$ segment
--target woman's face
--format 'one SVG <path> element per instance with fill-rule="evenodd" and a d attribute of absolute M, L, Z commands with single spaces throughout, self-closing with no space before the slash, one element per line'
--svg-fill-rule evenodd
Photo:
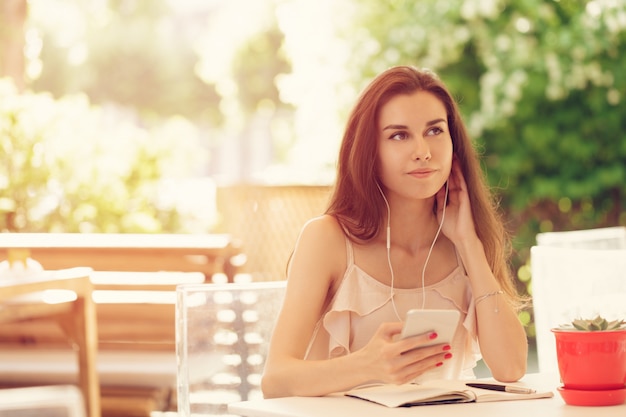
<path fill-rule="evenodd" d="M 446 110 L 442 102 L 433 94 L 423 91 L 418 91 L 413 93 L 396 95 L 382 106 L 378 118 L 378 147 L 379 153 L 378 168 L 382 183 L 389 193 L 395 193 L 406 197 L 422 199 L 432 197 L 445 183 L 450 173 L 453 153 L 452 141 L 448 127 Z"/>

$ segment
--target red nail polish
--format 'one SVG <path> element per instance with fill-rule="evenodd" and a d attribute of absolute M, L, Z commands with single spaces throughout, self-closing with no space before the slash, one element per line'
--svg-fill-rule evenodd
<path fill-rule="evenodd" d="M 451 350 L 451 346 L 449 345 L 445 345 L 444 347 L 443 345 L 443 350 L 446 351 Z"/>
<path fill-rule="evenodd" d="M 444 359 L 449 359 L 453 356 L 452 355 L 451 353 L 447 353 L 444 355 Z"/>
<path fill-rule="evenodd" d="M 440 362 L 435 365 L 438 367 L 439 367 L 443 365 L 443 362 Z"/>
<path fill-rule="evenodd" d="M 437 338 L 438 336 L 436 332 L 432 332 L 429 336 L 429 340 L 430 338 L 431 340 Z"/>

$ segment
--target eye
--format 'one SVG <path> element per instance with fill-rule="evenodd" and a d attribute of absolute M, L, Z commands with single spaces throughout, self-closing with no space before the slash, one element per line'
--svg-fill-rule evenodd
<path fill-rule="evenodd" d="M 429 136 L 436 136 L 440 135 L 444 133 L 444 130 L 441 128 L 437 126 L 435 126 L 427 130 L 426 135 Z"/>
<path fill-rule="evenodd" d="M 404 140 L 408 138 L 408 133 L 404 131 L 399 131 L 392 133 L 389 137 L 389 139 L 399 141 Z"/>

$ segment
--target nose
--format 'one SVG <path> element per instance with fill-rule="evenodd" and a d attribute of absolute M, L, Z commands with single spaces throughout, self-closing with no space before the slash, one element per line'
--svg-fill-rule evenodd
<path fill-rule="evenodd" d="M 430 148 L 428 143 L 426 139 L 418 135 L 415 139 L 415 144 L 412 156 L 414 160 L 430 160 L 431 158 Z"/>

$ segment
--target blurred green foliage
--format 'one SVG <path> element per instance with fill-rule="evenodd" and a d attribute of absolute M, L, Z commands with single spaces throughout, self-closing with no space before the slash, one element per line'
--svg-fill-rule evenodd
<path fill-rule="evenodd" d="M 513 236 L 516 253 L 514 264 L 522 286 L 528 282 L 528 252 L 538 232 L 580 229 L 626 224 L 626 72 L 626 1 L 533 0 L 483 1 L 476 0 L 420 1 L 397 0 L 386 2 L 366 0 L 359 3 L 352 60 L 355 67 L 364 68 L 356 82 L 362 83 L 386 67 L 398 64 L 410 64 L 435 70 L 458 98 L 467 123 L 481 153 L 488 178 L 498 196 Z"/>
<path fill-rule="evenodd" d="M 57 100 L 47 93 L 18 93 L 9 80 L 0 80 L 0 230 L 15 232 L 119 232 L 150 233 L 182 231 L 182 223 L 176 207 L 163 199 L 160 179 L 167 174 L 175 176 L 204 160 L 202 148 L 194 143 L 191 127 L 172 119 L 162 127 L 151 131 L 138 127 L 120 115 L 91 105 L 85 95 L 73 95 Z M 177 173 L 175 166 L 181 167 Z"/>
<path fill-rule="evenodd" d="M 196 72 L 198 58 L 194 43 L 189 39 L 189 31 L 182 22 L 175 21 L 166 0 L 134 1 L 109 0 L 104 2 L 55 0 L 46 0 L 30 7 L 29 18 L 37 36 L 41 38 L 41 60 L 43 64 L 41 74 L 32 81 L 30 87 L 35 91 L 46 91 L 57 97 L 78 93 L 85 93 L 93 104 L 113 103 L 135 110 L 144 123 L 158 123 L 159 119 L 175 115 L 180 115 L 199 124 L 217 125 L 223 122 L 222 115 L 216 106 L 206 104 L 219 102 L 220 97 L 214 85 L 203 82 Z"/>
<path fill-rule="evenodd" d="M 362 83 L 387 66 L 398 64 L 410 64 L 435 70 L 457 97 L 471 133 L 482 155 L 486 174 L 500 201 L 500 205 L 513 238 L 514 254 L 511 267 L 517 276 L 519 289 L 532 294 L 529 252 L 538 232 L 584 229 L 626 224 L 626 72 L 626 1 L 512 0 L 504 1 L 456 0 L 441 2 L 436 0 L 379 2 L 374 0 L 365 0 L 368 5 L 359 9 L 353 60 L 356 67 L 367 68 L 357 81 Z M 532 313 L 530 309 L 519 314 L 531 338 L 534 334 Z"/>
<path fill-rule="evenodd" d="M 292 115 L 291 105 L 282 103 L 274 80 L 279 73 L 290 71 L 288 60 L 280 51 L 284 36 L 270 12 L 247 17 L 260 21 L 269 20 L 254 31 L 239 28 L 241 17 L 238 10 L 236 18 L 219 13 L 228 4 L 219 2 L 202 4 L 187 1 L 155 0 L 124 1 L 39 0 L 30 7 L 30 22 L 41 44 L 41 73 L 29 83 L 32 90 L 49 92 L 55 97 L 83 92 L 96 105 L 123 107 L 133 112 L 141 126 L 155 126 L 174 114 L 183 117 L 199 128 L 203 147 L 216 149 L 228 141 L 240 143 L 242 151 L 235 157 L 242 159 L 240 174 L 246 177 L 254 164 L 250 155 L 254 150 L 252 130 L 258 129 L 257 115 L 288 121 Z M 271 149 L 272 156 L 279 158 L 286 153 L 275 143 L 277 150 Z M 275 0 L 262 0 L 259 4 L 267 4 L 265 8 L 271 11 Z M 204 176 L 218 169 L 208 165 L 202 168 Z"/>

